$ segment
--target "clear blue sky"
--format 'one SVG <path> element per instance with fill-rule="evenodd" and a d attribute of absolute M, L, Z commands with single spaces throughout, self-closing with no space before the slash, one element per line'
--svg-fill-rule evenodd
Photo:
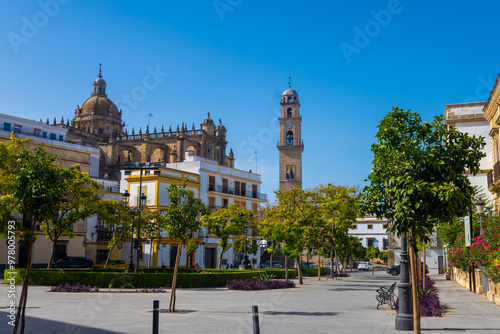
<path fill-rule="evenodd" d="M 184 121 L 199 128 L 209 109 L 216 122 L 220 118 L 228 130 L 228 148 L 233 147 L 238 168 L 255 171 L 256 163 L 253 151 L 257 150 L 258 171 L 263 177 L 262 191 L 271 196 L 278 187 L 277 115 L 281 92 L 286 89 L 289 73 L 293 76 L 292 86 L 300 95 L 302 118 L 304 188 L 309 188 L 329 182 L 341 185 L 363 185 L 369 173 L 373 156 L 370 150 L 379 121 L 395 106 L 412 109 L 428 120 L 434 115 L 444 114 L 446 104 L 486 100 L 500 70 L 498 20 L 500 5 L 495 1 L 452 1 L 442 2 L 418 0 L 384 1 L 252 1 L 248 0 L 114 1 L 41 0 L 37 1 L 2 1 L 0 5 L 0 68 L 0 112 L 32 119 L 72 118 L 77 105 L 89 96 L 101 62 L 103 76 L 108 85 L 108 97 L 124 110 L 124 119 L 129 129 L 147 126 L 147 114 L 152 112 L 151 126 L 175 127 Z M 158 82 L 149 82 L 145 91 L 143 80 L 153 69 L 162 72 Z M 137 96 L 129 108 L 120 96 L 141 90 L 146 96 Z"/>

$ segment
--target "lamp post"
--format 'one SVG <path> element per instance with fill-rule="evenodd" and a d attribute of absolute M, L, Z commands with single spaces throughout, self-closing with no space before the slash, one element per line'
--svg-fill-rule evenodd
<path fill-rule="evenodd" d="M 484 213 L 484 209 L 485 203 L 480 197 L 476 203 L 475 202 L 476 207 L 476 211 L 479 216 L 480 224 L 480 234 L 481 236 L 483 231 L 482 218 L 482 214 Z"/>
<path fill-rule="evenodd" d="M 130 273 L 134 271 L 133 256 L 133 234 L 134 228 L 133 223 L 135 214 L 138 210 L 135 208 L 130 208 L 128 207 L 130 195 L 126 189 L 122 196 L 122 200 L 124 205 L 132 215 L 131 237 L 130 246 L 130 256 L 129 263 L 126 269 L 126 273 Z"/>
<path fill-rule="evenodd" d="M 141 248 L 141 239 L 140 235 L 141 223 L 141 216 L 142 206 L 145 205 L 147 197 L 143 194 L 141 190 L 141 193 L 139 197 L 138 218 L 138 240 L 137 244 L 136 265 L 136 273 L 139 273 L 139 265 L 140 259 L 139 252 Z M 142 168 L 141 170 L 141 179 L 139 189 L 143 189 L 142 188 Z"/>
<path fill-rule="evenodd" d="M 398 286 L 399 294 L 399 312 L 395 320 L 395 328 L 398 330 L 413 330 L 414 325 L 413 321 L 412 298 L 412 293 L 409 272 L 409 258 L 407 240 L 407 235 L 403 234 L 401 237 L 401 258 L 400 262 L 401 268 L 400 270 L 401 274 L 401 282 Z"/>
<path fill-rule="evenodd" d="M 244 215 L 241 211 L 239 215 L 241 219 L 245 219 L 244 222 L 245 233 L 244 246 L 244 255 L 242 265 L 238 266 L 240 270 L 245 269 L 252 269 L 248 258 L 247 239 L 247 230 L 249 227 L 248 222 L 244 217 Z M 253 216 L 252 213 L 249 213 L 248 216 L 249 219 L 252 219 Z"/>

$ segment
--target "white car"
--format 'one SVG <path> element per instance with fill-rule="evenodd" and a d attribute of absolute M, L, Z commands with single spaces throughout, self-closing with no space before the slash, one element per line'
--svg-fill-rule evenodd
<path fill-rule="evenodd" d="M 360 262 L 358 266 L 358 270 L 360 271 L 365 270 L 363 271 L 368 271 L 372 270 L 373 267 L 371 263 L 369 262 Z"/>

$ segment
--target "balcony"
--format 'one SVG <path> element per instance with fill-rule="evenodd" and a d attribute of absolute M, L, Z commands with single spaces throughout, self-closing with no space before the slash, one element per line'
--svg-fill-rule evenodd
<path fill-rule="evenodd" d="M 113 231 L 107 230 L 98 230 L 97 235 L 97 241 L 109 241 L 112 239 L 113 235 Z"/>
<path fill-rule="evenodd" d="M 500 161 L 494 164 L 493 169 L 493 170 L 488 172 L 487 176 L 488 188 L 490 191 L 494 190 L 498 191 L 500 188 Z"/>
<path fill-rule="evenodd" d="M 278 141 L 277 143 L 277 147 L 300 147 L 304 148 L 304 145 L 303 140 L 289 140 L 285 141 Z"/>
<path fill-rule="evenodd" d="M 209 191 L 212 191 L 225 194 L 235 195 L 250 198 L 258 199 L 263 200 L 267 200 L 267 194 L 264 194 L 256 192 L 249 191 L 242 189 L 236 192 L 234 188 L 233 188 L 217 185 L 209 184 Z"/>

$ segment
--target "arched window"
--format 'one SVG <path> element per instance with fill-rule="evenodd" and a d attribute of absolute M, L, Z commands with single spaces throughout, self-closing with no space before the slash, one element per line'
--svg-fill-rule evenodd
<path fill-rule="evenodd" d="M 292 102 L 292 97 L 288 97 L 288 102 Z"/>
<path fill-rule="evenodd" d="M 288 131 L 286 137 L 286 141 L 287 145 L 293 145 L 293 133 L 292 131 Z"/>
<path fill-rule="evenodd" d="M 288 108 L 287 113 L 287 118 L 292 118 L 292 109 L 290 108 Z"/>
<path fill-rule="evenodd" d="M 103 93 L 102 92 L 102 87 L 99 87 L 99 94 Z"/>

